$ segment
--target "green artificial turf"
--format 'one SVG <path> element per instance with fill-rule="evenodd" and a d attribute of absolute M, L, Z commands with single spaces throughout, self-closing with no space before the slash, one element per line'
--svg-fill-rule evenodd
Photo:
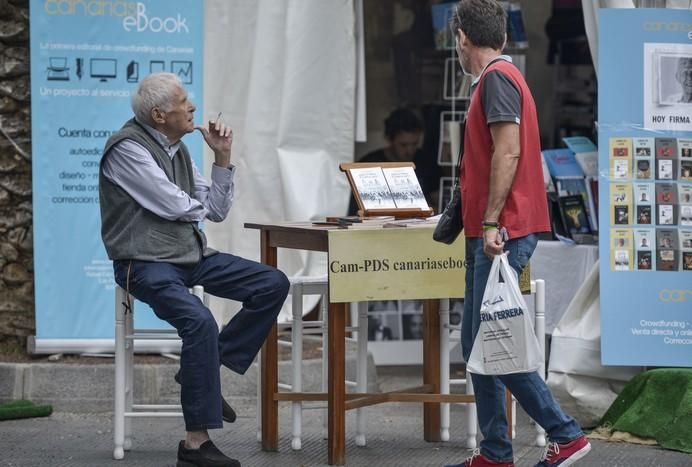
<path fill-rule="evenodd" d="M 51 405 L 37 405 L 27 400 L 18 400 L 0 404 L 0 421 L 6 420 L 26 418 L 49 416 L 53 410 Z"/>
<path fill-rule="evenodd" d="M 625 387 L 602 418 L 600 425 L 610 430 L 630 433 L 640 437 L 653 438 L 663 448 L 692 453 L 692 369 L 670 368 L 663 368 L 643 372 L 631 380 Z"/>

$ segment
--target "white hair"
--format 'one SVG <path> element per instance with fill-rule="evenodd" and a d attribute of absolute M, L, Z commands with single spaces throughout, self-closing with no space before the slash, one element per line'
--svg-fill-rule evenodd
<path fill-rule="evenodd" d="M 142 79 L 136 91 L 132 96 L 131 101 L 131 106 L 134 113 L 138 120 L 149 125 L 153 124 L 151 112 L 154 108 L 158 108 L 165 112 L 171 110 L 172 100 L 177 89 L 182 87 L 182 83 L 180 79 L 176 74 L 165 72 L 161 72 L 148 75 Z"/>

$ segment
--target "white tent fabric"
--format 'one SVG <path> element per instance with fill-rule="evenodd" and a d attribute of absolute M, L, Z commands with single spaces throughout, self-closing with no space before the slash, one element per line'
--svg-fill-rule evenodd
<path fill-rule="evenodd" d="M 596 262 L 569 305 L 567 310 L 555 329 L 552 335 L 548 373 L 548 384 L 566 412 L 578 419 L 581 424 L 586 427 L 594 426 L 609 407 L 625 383 L 641 371 L 642 367 L 601 366 L 600 339 L 599 262 Z"/>
<path fill-rule="evenodd" d="M 251 259 L 259 260 L 259 231 L 244 229 L 245 222 L 303 221 L 346 213 L 349 193 L 346 177 L 338 170 L 339 163 L 353 161 L 355 88 L 355 24 L 353 0 L 255 0 L 205 0 L 204 118 L 215 117 L 219 111 L 234 130 L 232 163 L 237 165 L 235 199 L 230 215 L 222 224 L 206 223 L 210 246 Z M 318 275 L 326 273 L 326 254 L 279 251 L 279 267 L 288 275 Z M 211 304 L 218 319 L 225 321 L 239 305 L 215 299 Z M 213 157 L 208 149 L 205 155 L 205 173 L 209 174 Z"/>

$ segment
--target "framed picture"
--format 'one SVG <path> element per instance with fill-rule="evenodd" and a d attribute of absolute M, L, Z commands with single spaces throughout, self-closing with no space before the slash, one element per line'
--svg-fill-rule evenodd
<path fill-rule="evenodd" d="M 447 58 L 445 61 L 445 67 L 443 91 L 443 97 L 445 100 L 468 99 L 469 97 L 472 80 L 470 76 L 464 74 L 456 58 Z"/>
<path fill-rule="evenodd" d="M 462 123 L 466 113 L 462 111 L 444 111 L 440 113 L 440 121 L 439 125 L 440 131 L 438 147 L 438 165 L 443 166 L 455 166 L 456 164 L 459 151 Z"/>
<path fill-rule="evenodd" d="M 372 354 L 376 365 L 418 365 L 422 363 L 423 347 L 423 300 L 385 300 L 368 302 L 368 349 Z M 463 299 L 450 299 L 450 325 L 460 325 L 463 310 Z M 451 361 L 456 363 L 463 362 L 459 342 L 452 342 Z M 352 314 L 351 319 L 356 320 L 358 316 Z"/>
<path fill-rule="evenodd" d="M 437 212 L 441 213 L 447 205 L 451 199 L 454 187 L 454 177 L 441 177 L 440 180 L 439 191 L 438 210 Z M 459 174 L 455 174 L 455 178 L 456 176 Z"/>
<path fill-rule="evenodd" d="M 456 2 L 446 2 L 432 5 L 432 24 L 434 37 L 435 49 L 440 50 L 453 50 L 455 47 L 455 39 L 451 27 L 451 23 L 452 15 L 454 14 Z"/>

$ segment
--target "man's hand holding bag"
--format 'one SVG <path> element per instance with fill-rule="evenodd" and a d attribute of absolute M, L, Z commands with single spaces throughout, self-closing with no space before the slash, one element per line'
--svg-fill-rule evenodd
<path fill-rule="evenodd" d="M 529 372 L 539 369 L 544 360 L 534 330 L 533 319 L 519 288 L 517 274 L 509 263 L 506 252 L 494 257 L 483 297 L 480 313 L 480 328 L 474 341 L 467 367 L 471 373 L 487 375 L 499 375 Z M 504 282 L 500 281 L 501 276 Z"/>

